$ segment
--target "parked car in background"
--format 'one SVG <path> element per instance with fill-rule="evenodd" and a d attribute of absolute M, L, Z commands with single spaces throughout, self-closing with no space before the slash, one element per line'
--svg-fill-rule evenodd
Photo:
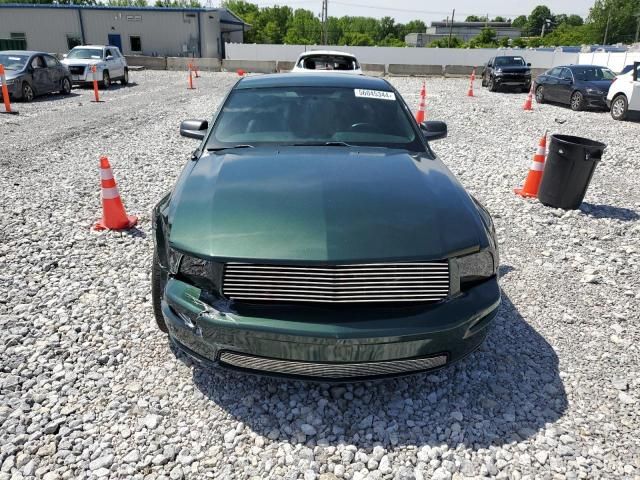
<path fill-rule="evenodd" d="M 530 63 L 525 62 L 524 58 L 520 56 L 497 56 L 490 59 L 485 66 L 481 75 L 483 87 L 487 87 L 492 92 L 498 91 L 502 87 L 506 87 L 519 89 L 524 92 L 529 91 L 531 84 L 531 76 Z"/>
<path fill-rule="evenodd" d="M 624 74 L 617 76 L 609 89 L 606 101 L 611 110 L 611 116 L 616 120 L 625 120 L 628 116 L 630 112 L 636 113 L 640 112 L 640 62 L 635 62 L 631 69 Z"/>
<path fill-rule="evenodd" d="M 29 51 L 0 51 L 0 64 L 4 65 L 8 92 L 11 98 L 28 102 L 32 101 L 36 96 L 56 92 L 69 95 L 72 87 L 71 76 L 67 68 L 63 65 L 53 56 L 43 52 Z M 0 90 L 0 99 L 2 95 Z"/>
<path fill-rule="evenodd" d="M 85 45 L 73 48 L 68 54 L 64 55 L 63 63 L 68 66 L 74 84 L 84 84 L 93 82 L 93 74 L 90 67 L 96 66 L 96 78 L 103 88 L 108 88 L 114 80 L 119 80 L 122 85 L 128 85 L 129 79 L 128 66 L 126 60 L 117 47 L 109 45 Z"/>
<path fill-rule="evenodd" d="M 605 67 L 593 65 L 570 65 L 554 67 L 535 79 L 534 85 L 536 102 L 541 103 L 548 101 L 569 105 L 573 111 L 579 111 L 588 108 L 606 108 L 606 100 L 608 91 L 615 77 L 615 73 Z"/>
<path fill-rule="evenodd" d="M 297 60 L 292 71 L 296 73 L 313 72 L 319 72 L 328 71 L 338 73 L 363 74 L 359 63 L 355 56 L 349 53 L 337 51 L 325 51 L 319 50 L 305 52 L 300 55 Z"/>
<path fill-rule="evenodd" d="M 339 74 L 304 74 L 249 76 L 237 82 L 212 120 L 184 120 L 180 134 L 202 141 L 174 187 L 155 207 L 152 217 L 155 250 L 152 267 L 152 302 L 159 329 L 168 333 L 172 342 L 198 362 L 251 372 L 324 381 L 351 381 L 391 375 L 404 375 L 441 367 L 463 358 L 481 345 L 500 306 L 497 237 L 489 212 L 467 192 L 429 145 L 447 134 L 446 123 L 434 121 L 417 124 L 410 109 L 392 85 L 382 78 Z"/>

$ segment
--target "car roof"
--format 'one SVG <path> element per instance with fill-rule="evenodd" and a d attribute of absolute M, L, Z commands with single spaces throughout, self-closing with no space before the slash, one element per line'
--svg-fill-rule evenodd
<path fill-rule="evenodd" d="M 0 53 L 10 55 L 30 55 L 28 56 L 37 55 L 50 55 L 49 53 L 45 52 L 38 51 L 16 50 L 3 50 L 5 51 L 0 51 Z"/>
<path fill-rule="evenodd" d="M 355 59 L 355 55 L 347 52 L 328 50 L 310 50 L 312 51 L 307 51 L 300 54 L 299 58 L 312 55 L 321 55 L 342 56 L 347 56 Z"/>
<path fill-rule="evenodd" d="M 343 73 L 323 73 L 280 73 L 245 77 L 238 82 L 234 88 L 235 89 L 268 88 L 273 87 L 301 87 L 305 86 L 322 87 L 351 88 L 380 90 L 387 91 L 393 91 L 389 83 L 382 78 L 359 75 L 346 75 Z"/>
<path fill-rule="evenodd" d="M 609 67 L 604 66 L 600 65 L 586 64 L 571 64 L 569 65 L 561 65 L 553 67 L 551 68 L 566 68 L 570 69 L 577 68 L 585 68 L 589 67 L 602 68 L 609 69 Z"/>

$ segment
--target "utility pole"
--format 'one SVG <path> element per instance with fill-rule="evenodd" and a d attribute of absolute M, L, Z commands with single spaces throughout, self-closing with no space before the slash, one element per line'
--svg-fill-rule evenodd
<path fill-rule="evenodd" d="M 455 9 L 453 9 L 450 26 L 449 31 L 448 44 L 448 48 L 451 48 L 452 31 L 454 18 L 455 14 Z"/>
<path fill-rule="evenodd" d="M 636 30 L 634 43 L 638 43 L 640 34 L 640 9 L 635 15 L 635 16 L 637 19 L 637 26 Z"/>
<path fill-rule="evenodd" d="M 328 45 L 328 0 L 323 0 L 322 5 L 321 24 L 322 22 L 322 38 L 321 40 L 323 45 Z"/>
<path fill-rule="evenodd" d="M 604 35 L 603 45 L 607 45 L 608 32 L 610 23 L 611 15 L 611 11 L 609 10 L 607 22 Z"/>

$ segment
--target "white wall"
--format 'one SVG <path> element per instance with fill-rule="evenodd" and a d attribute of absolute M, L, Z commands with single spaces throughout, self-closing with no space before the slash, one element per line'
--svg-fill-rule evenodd
<path fill-rule="evenodd" d="M 595 65 L 606 66 L 615 72 L 621 71 L 624 66 L 640 61 L 640 52 L 615 52 L 611 53 L 601 52 L 596 53 L 580 53 L 578 62 L 581 64 L 591 64 Z"/>
<path fill-rule="evenodd" d="M 326 49 L 346 51 L 355 54 L 362 63 L 388 64 L 429 65 L 456 65 L 479 66 L 485 63 L 489 58 L 497 53 L 508 55 L 521 55 L 536 68 L 550 68 L 557 65 L 577 63 L 578 53 L 571 53 L 525 50 L 467 49 L 375 47 L 325 46 L 249 44 L 226 43 L 226 54 L 228 59 L 239 60 L 261 60 L 294 61 L 300 53 L 307 50 Z"/>
<path fill-rule="evenodd" d="M 0 38 L 9 38 L 12 32 L 26 34 L 27 50 L 37 50 L 54 53 L 64 53 L 68 52 L 67 39 L 67 34 L 80 37 L 80 27 L 77 9 L 44 9 L 22 8 L 1 8 L 0 13 Z"/>
<path fill-rule="evenodd" d="M 124 54 L 131 54 L 130 43 L 130 36 L 140 36 L 144 55 L 184 56 L 183 46 L 191 44 L 197 48 L 198 29 L 197 16 L 185 18 L 182 12 L 137 11 L 97 10 L 87 9 L 82 11 L 86 40 L 87 44 L 101 44 L 108 43 L 108 34 L 120 34 Z"/>

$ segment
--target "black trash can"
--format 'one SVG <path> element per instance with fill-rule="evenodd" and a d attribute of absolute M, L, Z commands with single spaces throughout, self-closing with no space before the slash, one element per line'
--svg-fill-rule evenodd
<path fill-rule="evenodd" d="M 551 138 L 543 175 L 538 193 L 538 200 L 545 205 L 557 208 L 568 209 L 577 209 L 582 202 L 597 164 L 600 160 L 606 147 L 603 143 L 588 139 L 574 136 L 554 134 Z"/>

